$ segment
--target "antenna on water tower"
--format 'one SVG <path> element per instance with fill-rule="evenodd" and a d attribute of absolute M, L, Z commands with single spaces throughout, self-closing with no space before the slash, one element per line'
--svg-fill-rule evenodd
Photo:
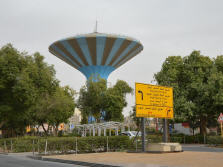
<path fill-rule="evenodd" d="M 97 23 L 98 23 L 96 19 L 95 30 L 94 28 L 94 33 L 97 33 Z"/>

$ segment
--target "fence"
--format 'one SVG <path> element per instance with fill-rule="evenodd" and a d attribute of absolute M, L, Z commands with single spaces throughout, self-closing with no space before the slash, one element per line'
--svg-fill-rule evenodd
<path fill-rule="evenodd" d="M 4 152 L 37 152 L 41 154 L 55 154 L 76 153 L 100 152 L 113 151 L 119 151 L 129 149 L 131 149 L 135 146 L 127 136 L 115 136 L 107 137 L 109 136 L 102 137 L 60 137 L 38 138 L 34 138 L 2 139 L 0 141 L 0 149 L 1 147 Z"/>
<path fill-rule="evenodd" d="M 74 154 L 81 153 L 99 152 L 114 151 L 122 151 L 127 150 L 136 151 L 136 152 L 141 150 L 141 138 L 139 137 L 134 140 L 126 136 L 97 136 L 93 137 L 50 137 L 46 138 L 38 137 L 18 138 L 0 139 L 0 152 L 37 152 L 40 154 L 61 154 L 76 153 Z M 220 136 L 204 136 L 206 137 L 200 136 L 170 136 L 170 142 L 189 143 L 201 143 L 218 145 L 223 144 L 223 138 Z M 162 135 L 148 135 L 146 139 L 146 143 L 155 143 L 162 142 Z"/>

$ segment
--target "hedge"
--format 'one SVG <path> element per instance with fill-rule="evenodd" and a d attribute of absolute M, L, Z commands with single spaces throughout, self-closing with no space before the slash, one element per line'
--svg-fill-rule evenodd
<path fill-rule="evenodd" d="M 157 143 L 162 142 L 162 135 L 148 135 L 147 138 L 149 143 Z"/>
<path fill-rule="evenodd" d="M 223 143 L 223 138 L 220 136 L 209 136 L 207 139 L 207 144 L 214 145 L 222 145 Z"/>
<path fill-rule="evenodd" d="M 53 154 L 55 153 L 59 154 L 68 153 L 75 153 L 76 149 L 76 138 L 77 140 L 77 152 L 80 153 L 99 152 L 103 152 L 107 151 L 107 143 L 108 145 L 108 151 L 136 150 L 136 142 L 134 144 L 133 140 L 126 136 L 110 136 L 106 137 L 102 136 L 97 136 L 93 137 L 47 137 L 49 138 L 41 137 L 30 137 L 12 138 L 0 139 L 0 150 L 5 150 L 6 145 L 6 151 L 13 152 L 31 152 L 34 150 L 35 152 L 39 151 L 40 153 L 44 153 L 45 149 L 46 142 L 47 140 L 47 153 Z M 170 142 L 188 143 L 204 143 L 204 137 L 199 135 L 193 136 L 188 136 L 170 136 Z M 220 136 L 206 136 L 206 144 L 214 145 L 218 145 L 223 144 L 223 138 Z M 155 143 L 162 142 L 162 135 L 148 135 L 146 139 L 147 139 L 148 143 Z M 140 136 L 137 140 L 137 148 L 139 149 L 141 146 Z M 106 142 L 108 138 L 108 143 Z"/>
<path fill-rule="evenodd" d="M 134 148 L 134 146 L 131 140 L 126 136 L 111 136 L 107 137 L 101 136 L 96 136 L 94 137 L 51 137 L 45 138 L 39 137 L 30 137 L 16 138 L 0 139 L 0 146 L 3 150 L 5 146 L 4 142 L 5 143 L 6 143 L 7 150 L 11 151 L 12 152 L 32 152 L 33 150 L 38 151 L 43 153 L 45 150 L 46 140 L 47 142 L 47 152 L 50 153 L 68 153 L 75 152 L 76 148 L 76 138 L 77 140 L 77 149 L 78 153 L 95 152 L 100 152 L 107 151 L 107 139 L 108 141 L 108 147 L 109 151 L 116 151 L 129 149 Z"/>
<path fill-rule="evenodd" d="M 215 144 L 213 145 L 223 144 L 223 138 L 220 136 L 205 136 L 205 137 L 201 135 L 190 136 L 186 135 L 178 136 L 173 135 L 171 136 L 170 137 L 170 142 L 186 143 L 187 144 Z"/>

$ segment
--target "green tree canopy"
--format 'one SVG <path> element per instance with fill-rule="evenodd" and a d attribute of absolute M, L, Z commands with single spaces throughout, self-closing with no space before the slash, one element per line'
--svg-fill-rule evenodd
<path fill-rule="evenodd" d="M 89 116 L 94 116 L 94 117 L 98 123 L 99 122 L 102 116 L 106 121 L 123 121 L 124 117 L 123 118 L 122 112 L 123 108 L 127 106 L 126 98 L 126 94 L 131 93 L 132 93 L 132 89 L 125 81 L 119 80 L 117 82 L 113 87 L 109 88 L 107 88 L 107 84 L 106 80 L 102 79 L 99 78 L 97 82 L 95 82 L 91 79 L 87 81 L 85 86 L 83 86 L 80 90 L 78 102 L 78 106 L 82 113 L 83 119 L 82 118 L 82 123 L 87 123 L 88 119 L 86 118 Z"/>
<path fill-rule="evenodd" d="M 68 110 L 67 106 L 72 106 L 74 109 L 74 103 L 73 94 L 68 87 L 63 88 L 59 86 L 59 82 L 55 76 L 55 71 L 53 67 L 44 62 L 44 57 L 38 53 L 36 53 L 33 55 L 29 55 L 25 52 L 20 52 L 15 49 L 10 43 L 0 49 L 0 128 L 17 130 L 21 132 L 24 131 L 25 126 L 30 125 L 37 125 L 40 121 L 40 117 L 36 117 L 40 112 L 40 108 L 49 107 L 53 104 L 54 108 L 51 113 L 57 111 L 57 117 L 60 121 L 65 122 L 63 118 L 60 119 L 59 115 L 64 115 L 64 110 L 70 112 L 70 107 Z M 42 117 L 42 122 L 47 124 L 48 117 L 54 114 L 49 114 Z M 59 122 L 55 118 L 54 123 Z"/>
<path fill-rule="evenodd" d="M 170 86 L 174 88 L 174 103 L 175 121 L 188 121 L 193 129 L 199 126 L 202 134 L 206 134 L 206 127 L 211 126 L 216 126 L 218 113 L 222 112 L 223 103 L 222 99 L 223 87 L 223 77 L 222 73 L 223 61 L 223 56 L 219 56 L 215 59 L 210 59 L 209 57 L 201 55 L 199 51 L 193 51 L 190 55 L 185 57 L 175 56 L 171 56 L 166 59 L 162 66 L 162 70 L 154 75 L 154 76 L 158 84 L 165 86 Z"/>

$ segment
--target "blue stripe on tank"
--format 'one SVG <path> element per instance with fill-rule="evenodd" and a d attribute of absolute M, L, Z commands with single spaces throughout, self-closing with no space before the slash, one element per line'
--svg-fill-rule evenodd
<path fill-rule="evenodd" d="M 76 38 L 77 41 L 86 59 L 89 65 L 92 65 L 92 61 L 88 47 L 87 40 L 86 42 L 86 37 L 81 37 L 83 36 Z"/>
<path fill-rule="evenodd" d="M 113 66 L 117 63 L 130 51 L 137 43 L 134 41 L 131 42 L 131 43 L 120 55 L 113 63 L 112 66 Z"/>
<path fill-rule="evenodd" d="M 60 42 L 67 50 L 83 67 L 85 65 L 75 51 L 65 39 L 64 41 L 60 41 Z"/>
<path fill-rule="evenodd" d="M 98 36 L 97 34 L 96 39 L 96 47 L 97 61 L 97 65 L 101 65 L 102 60 L 104 51 L 104 49 L 106 41 L 106 37 L 104 36 Z"/>
<path fill-rule="evenodd" d="M 77 66 L 74 68 L 79 67 L 77 68 L 81 67 L 79 66 L 71 59 L 62 51 L 53 44 L 54 45 L 51 45 L 54 50 L 59 53 L 64 57 L 70 61 L 70 63 L 71 63 L 75 66 Z"/>
<path fill-rule="evenodd" d="M 143 47 L 141 46 L 138 48 L 127 57 L 119 63 L 119 65 L 115 68 L 117 68 L 126 62 L 126 61 L 135 56 L 135 55 L 138 51 L 142 50 Z"/>
<path fill-rule="evenodd" d="M 114 43 L 111 51 L 106 61 L 105 65 L 108 65 L 114 56 L 115 54 L 118 50 L 125 39 L 123 38 L 118 38 L 114 41 L 116 42 Z"/>
<path fill-rule="evenodd" d="M 115 70 L 115 68 L 111 66 L 82 66 L 84 67 L 80 67 L 78 70 L 82 72 L 86 77 L 88 80 L 91 76 L 96 77 L 99 75 L 102 78 L 107 80 L 108 77 L 110 73 L 114 70 Z"/>

